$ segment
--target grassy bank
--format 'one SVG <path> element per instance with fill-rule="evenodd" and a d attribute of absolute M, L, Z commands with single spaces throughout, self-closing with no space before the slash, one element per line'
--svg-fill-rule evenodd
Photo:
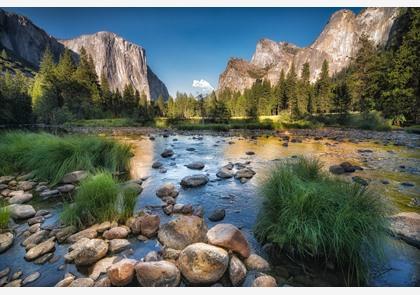
<path fill-rule="evenodd" d="M 40 179 L 49 181 L 53 184 L 59 182 L 66 173 L 77 170 L 85 170 L 93 172 L 97 169 L 104 169 L 112 173 L 122 171 L 128 170 L 129 166 L 129 161 L 132 155 L 131 149 L 128 145 L 119 143 L 114 140 L 93 136 L 65 136 L 61 137 L 45 133 L 7 132 L 0 135 L 0 174 L 4 175 L 13 173 L 32 172 L 34 176 Z"/>
<path fill-rule="evenodd" d="M 123 127 L 140 126 L 142 125 L 138 123 L 134 120 L 130 118 L 117 118 L 113 119 L 98 119 L 80 120 L 68 122 L 64 123 L 64 127 L 118 127 Z"/>
<path fill-rule="evenodd" d="M 132 215 L 137 196 L 137 192 L 131 188 L 122 186 L 118 183 L 109 172 L 102 172 L 87 178 L 81 182 L 80 186 L 76 193 L 73 203 L 65 205 L 64 210 L 61 216 L 61 220 L 68 225 L 74 225 L 80 228 L 97 222 L 110 221 L 123 221 Z"/>
<path fill-rule="evenodd" d="M 322 172 L 320 163 L 317 159 L 298 158 L 297 160 L 281 163 L 273 169 L 261 188 L 261 193 L 264 198 L 264 202 L 255 229 L 256 237 L 262 241 L 274 243 L 288 253 L 301 258 L 334 263 L 345 274 L 348 283 L 352 282 L 363 283 L 369 275 L 369 258 L 380 258 L 383 241 L 386 237 L 387 223 L 387 207 L 382 200 L 371 192 L 356 184 L 346 182 Z"/>

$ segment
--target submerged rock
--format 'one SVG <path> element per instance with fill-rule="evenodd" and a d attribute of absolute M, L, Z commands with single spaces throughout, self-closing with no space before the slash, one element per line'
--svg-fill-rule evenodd
<path fill-rule="evenodd" d="M 250 256 L 250 248 L 248 242 L 243 234 L 238 228 L 231 224 L 218 224 L 211 228 L 207 233 L 207 239 L 210 244 L 225 248 L 239 254 L 242 257 L 246 258 Z"/>
<path fill-rule="evenodd" d="M 353 175 L 352 180 L 355 182 L 363 186 L 367 186 L 369 184 L 367 180 L 359 176 L 354 176 Z"/>
<path fill-rule="evenodd" d="M 239 170 L 235 173 L 235 177 L 236 179 L 240 179 L 244 178 L 249 179 L 253 177 L 256 173 L 251 169 L 246 167 Z"/>
<path fill-rule="evenodd" d="M 202 243 L 197 243 L 190 245 L 181 251 L 178 261 L 179 268 L 183 276 L 192 284 L 209 284 L 217 282 L 223 275 L 227 269 L 229 261 L 228 253 L 223 249 L 218 247 Z"/>
<path fill-rule="evenodd" d="M 38 279 L 41 275 L 39 272 L 36 272 L 26 277 L 25 278 L 22 282 L 23 287 L 24 286 L 28 284 L 33 282 Z"/>
<path fill-rule="evenodd" d="M 135 267 L 137 278 L 141 286 L 146 287 L 174 287 L 179 285 L 180 281 L 180 272 L 176 266 L 176 265 L 168 261 L 157 261 L 155 262 L 139 262 Z"/>
<path fill-rule="evenodd" d="M 158 232 L 158 239 L 164 246 L 175 249 L 180 250 L 193 243 L 202 242 L 206 241 L 207 226 L 202 218 L 193 215 L 189 216 L 182 215 L 177 218 L 161 226 Z"/>
<path fill-rule="evenodd" d="M 205 166 L 206 165 L 202 162 L 195 162 L 185 165 L 187 168 L 195 170 L 200 170 L 204 168 Z"/>
<path fill-rule="evenodd" d="M 216 209 L 209 215 L 208 219 L 211 221 L 216 222 L 221 220 L 224 219 L 225 215 L 225 209 L 221 208 L 220 209 Z"/>
<path fill-rule="evenodd" d="M 57 190 L 61 193 L 68 193 L 72 192 L 75 188 L 76 187 L 72 184 L 67 184 L 57 187 Z"/>
<path fill-rule="evenodd" d="M 207 176 L 203 174 L 198 174 L 194 175 L 185 177 L 181 180 L 181 186 L 185 188 L 192 188 L 202 186 L 206 184 L 209 180 Z"/>
<path fill-rule="evenodd" d="M 232 170 L 225 167 L 223 167 L 217 172 L 216 176 L 219 178 L 225 179 L 232 178 L 233 176 L 233 172 L 231 171 Z"/>
<path fill-rule="evenodd" d="M 153 163 L 152 166 L 153 169 L 158 169 L 162 167 L 163 165 L 164 164 L 158 161 L 157 161 Z"/>
<path fill-rule="evenodd" d="M 171 157 L 175 154 L 174 153 L 172 149 L 165 149 L 161 154 L 161 156 L 165 158 L 170 157 Z"/>
<path fill-rule="evenodd" d="M 170 197 L 175 198 L 177 197 L 179 193 L 174 184 L 170 183 L 165 183 L 157 189 L 156 194 L 157 196 L 161 198 Z"/>
<path fill-rule="evenodd" d="M 420 214 L 413 212 L 403 212 L 390 217 L 391 225 L 391 230 L 393 234 L 399 237 L 406 242 L 420 249 Z"/>

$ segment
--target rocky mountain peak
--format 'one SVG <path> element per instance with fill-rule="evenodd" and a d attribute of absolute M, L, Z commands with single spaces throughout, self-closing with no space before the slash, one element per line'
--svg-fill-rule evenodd
<path fill-rule="evenodd" d="M 241 92 L 252 85 L 257 78 L 269 80 L 273 84 L 277 84 L 282 70 L 287 73 L 294 62 L 296 73 L 300 74 L 303 64 L 308 62 L 310 66 L 310 78 L 312 82 L 316 80 L 320 72 L 324 59 L 330 63 L 329 71 L 331 75 L 345 68 L 356 54 L 359 48 L 359 38 L 363 33 L 377 45 L 382 46 L 386 44 L 392 27 L 398 16 L 399 8 L 366 8 L 356 15 L 350 10 L 345 9 L 339 10 L 332 14 L 328 22 L 319 36 L 311 45 L 305 48 L 300 48 L 288 42 L 278 42 L 267 39 L 261 39 L 257 44 L 255 52 L 250 62 L 244 60 L 228 63 L 225 71 L 219 76 L 219 91 L 230 88 Z"/>
<path fill-rule="evenodd" d="M 145 93 L 149 100 L 154 99 L 161 95 L 166 99 L 169 95 L 165 85 L 158 78 L 147 65 L 146 52 L 142 47 L 126 40 L 116 34 L 111 32 L 103 31 L 88 35 L 83 35 L 73 39 L 60 41 L 63 45 L 79 54 L 82 46 L 92 58 L 95 64 L 95 68 L 96 72 L 99 77 L 103 74 L 107 77 L 111 89 L 122 91 L 127 84 L 131 84 L 140 93 Z"/>

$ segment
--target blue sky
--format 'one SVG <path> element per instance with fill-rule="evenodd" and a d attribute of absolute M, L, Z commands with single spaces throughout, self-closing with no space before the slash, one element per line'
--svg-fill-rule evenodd
<path fill-rule="evenodd" d="M 219 75 L 223 72 L 230 57 L 239 57 L 249 60 L 252 56 L 257 42 L 262 38 L 268 38 L 277 41 L 287 41 L 300 46 L 308 46 L 314 41 L 328 21 L 329 16 L 341 8 L 5 8 L 7 10 L 28 16 L 34 23 L 56 38 L 70 38 L 99 31 L 111 31 L 145 48 L 148 62 L 152 69 L 167 86 L 171 95 L 178 91 L 197 93 L 196 89 L 192 87 L 193 80 L 207 80 L 213 87 L 217 87 Z M 357 13 L 361 8 L 349 8 Z"/>

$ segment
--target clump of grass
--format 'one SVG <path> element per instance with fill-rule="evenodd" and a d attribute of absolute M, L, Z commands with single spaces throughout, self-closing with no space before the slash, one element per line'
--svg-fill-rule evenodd
<path fill-rule="evenodd" d="M 10 216 L 10 213 L 7 207 L 0 207 L 0 230 L 4 230 L 8 229 L 9 220 Z"/>
<path fill-rule="evenodd" d="M 96 169 L 104 169 L 113 173 L 128 170 L 129 166 L 129 161 L 132 155 L 131 148 L 129 145 L 119 143 L 114 140 L 93 136 L 78 136 L 74 135 L 61 137 L 45 133 L 28 133 L 27 132 L 8 132 L 3 134 L 0 138 L 0 173 L 5 174 L 16 172 L 33 172 L 34 176 L 44 180 L 47 180 L 54 184 L 59 182 L 65 174 L 77 170 L 85 170 L 93 172 Z"/>
<path fill-rule="evenodd" d="M 368 130 L 385 131 L 389 131 L 392 129 L 392 125 L 390 120 L 385 119 L 380 112 L 376 111 L 372 111 L 368 113 L 363 113 L 358 116 L 359 117 L 354 117 L 351 123 L 351 125 L 355 126 L 357 128 Z"/>
<path fill-rule="evenodd" d="M 110 221 L 123 221 L 132 215 L 135 203 L 137 198 L 137 194 L 134 190 L 120 186 L 109 172 L 100 172 L 82 181 L 76 193 L 73 203 L 66 204 L 60 218 L 65 224 L 76 226 L 80 228 L 97 222 Z"/>
<path fill-rule="evenodd" d="M 290 253 L 298 257 L 335 263 L 344 273 L 347 283 L 354 282 L 361 284 L 369 277 L 369 262 L 371 258 L 380 258 L 384 240 L 388 226 L 387 219 L 387 207 L 383 200 L 359 185 L 335 178 L 323 172 L 321 163 L 316 159 L 301 157 L 293 161 L 291 160 L 281 163 L 273 169 L 261 188 L 261 193 L 265 199 L 255 229 L 255 233 L 258 239 L 273 243 Z"/>

